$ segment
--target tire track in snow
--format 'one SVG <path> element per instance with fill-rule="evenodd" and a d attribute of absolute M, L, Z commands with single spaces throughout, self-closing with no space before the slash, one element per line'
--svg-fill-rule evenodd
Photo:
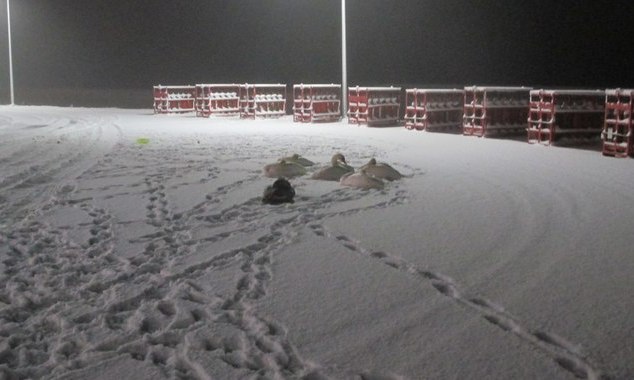
<path fill-rule="evenodd" d="M 85 165 L 93 164 L 90 159 L 109 149 L 109 145 L 120 138 L 121 132 L 117 124 L 108 124 L 106 119 L 100 117 L 82 118 L 73 119 L 56 117 L 53 122 L 48 121 L 47 128 L 62 131 L 57 133 L 57 144 L 52 148 L 37 144 L 35 149 L 29 149 L 29 154 L 34 151 L 36 159 L 32 160 L 26 160 L 27 166 L 3 178 L 0 182 L 0 190 L 6 194 L 4 202 L 0 202 L 0 211 L 8 221 L 15 221 L 19 216 L 32 207 L 35 200 L 54 193 L 55 189 L 54 183 L 75 178 L 89 168 Z M 109 136 L 114 130 L 114 136 L 105 137 L 104 128 L 108 128 Z M 31 164 L 30 162 L 44 162 L 44 164 Z M 43 161 L 42 156 L 50 157 Z"/>
<path fill-rule="evenodd" d="M 339 235 L 332 232 L 321 224 L 313 223 L 308 226 L 315 235 L 334 240 L 350 251 L 369 257 L 397 270 L 414 276 L 427 282 L 441 294 L 451 299 L 476 313 L 481 315 L 484 320 L 508 333 L 515 335 L 545 353 L 559 366 L 578 378 L 593 380 L 608 380 L 609 376 L 601 372 L 591 360 L 583 354 L 578 346 L 551 332 L 531 328 L 509 313 L 500 305 L 483 297 L 471 295 L 463 290 L 455 280 L 443 274 L 420 268 L 388 252 L 367 250 L 360 242 L 345 235 Z"/>

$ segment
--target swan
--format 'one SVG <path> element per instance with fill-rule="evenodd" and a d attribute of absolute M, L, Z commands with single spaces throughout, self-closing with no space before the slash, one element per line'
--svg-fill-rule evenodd
<path fill-rule="evenodd" d="M 368 174 L 375 177 L 389 181 L 397 180 L 403 178 L 402 174 L 388 164 L 386 163 L 377 163 L 375 159 L 371 158 L 367 164 L 361 167 Z"/>
<path fill-rule="evenodd" d="M 302 166 L 298 164 L 293 162 L 289 162 L 281 158 L 277 163 L 265 165 L 263 169 L 263 173 L 266 177 L 273 178 L 279 178 L 281 177 L 290 178 L 306 174 L 306 169 Z"/>
<path fill-rule="evenodd" d="M 314 173 L 311 178 L 320 180 L 339 181 L 341 177 L 345 174 L 354 172 L 354 168 L 346 164 L 345 157 L 341 153 L 337 153 L 331 157 L 331 166 L 326 167 Z"/>
<path fill-rule="evenodd" d="M 382 180 L 378 178 L 368 175 L 364 169 L 360 169 L 359 173 L 348 173 L 341 177 L 340 182 L 341 185 L 363 189 L 379 189 L 379 190 L 384 188 L 384 184 Z"/>
<path fill-rule="evenodd" d="M 311 161 L 303 157 L 298 154 L 294 154 L 291 156 L 282 158 L 284 161 L 289 162 L 295 163 L 305 167 L 314 165 L 314 162 Z"/>

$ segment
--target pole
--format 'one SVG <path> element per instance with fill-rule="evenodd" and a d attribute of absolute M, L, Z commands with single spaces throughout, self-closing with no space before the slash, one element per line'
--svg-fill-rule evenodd
<path fill-rule="evenodd" d="M 10 13 L 10 0 L 7 0 L 7 16 L 8 38 L 9 62 L 10 89 L 10 93 L 11 105 L 15 105 L 14 87 L 13 72 L 12 55 L 11 36 Z"/>
<path fill-rule="evenodd" d="M 346 43 L 346 11 L 345 0 L 341 0 L 342 8 L 342 87 L 342 113 L 343 117 L 347 117 L 347 102 L 348 98 L 347 89 L 347 66 Z"/>

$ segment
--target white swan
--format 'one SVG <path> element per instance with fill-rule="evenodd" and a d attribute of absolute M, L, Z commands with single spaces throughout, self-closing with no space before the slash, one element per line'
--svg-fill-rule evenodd
<path fill-rule="evenodd" d="M 368 174 L 377 178 L 386 180 L 391 181 L 400 179 L 403 177 L 402 174 L 388 164 L 386 163 L 377 163 L 373 157 L 367 164 L 361 167 Z"/>
<path fill-rule="evenodd" d="M 300 176 L 306 174 L 306 169 L 302 166 L 296 163 L 291 162 L 281 159 L 277 163 L 265 165 L 263 169 L 263 173 L 266 177 L 273 178 L 281 178 L 279 177 L 290 178 Z"/>
<path fill-rule="evenodd" d="M 384 184 L 382 180 L 378 178 L 371 176 L 366 173 L 364 169 L 360 169 L 359 173 L 348 173 L 341 177 L 340 182 L 341 185 L 363 189 L 379 189 L 379 190 L 384 188 Z"/>
<path fill-rule="evenodd" d="M 341 153 L 337 153 L 331 157 L 331 166 L 322 169 L 314 173 L 311 178 L 320 180 L 339 181 L 344 174 L 354 172 L 354 168 L 346 164 L 345 157 Z"/>
<path fill-rule="evenodd" d="M 293 154 L 292 156 L 283 158 L 281 159 L 287 162 L 290 162 L 298 164 L 304 167 L 311 166 L 315 163 L 303 157 L 298 154 Z"/>

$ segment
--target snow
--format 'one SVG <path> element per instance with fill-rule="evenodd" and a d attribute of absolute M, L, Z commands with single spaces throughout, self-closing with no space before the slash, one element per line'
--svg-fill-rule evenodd
<path fill-rule="evenodd" d="M 521 142 L 412 131 L 401 128 L 370 128 L 340 123 L 313 124 L 293 123 L 289 116 L 273 120 L 240 120 L 236 118 L 196 118 L 190 115 L 154 115 L 148 110 L 82 109 L 43 107 L 0 107 L 0 378 L 121 379 L 193 378 L 198 379 L 279 378 L 332 379 L 634 379 L 634 311 L 632 246 L 634 225 L 632 159 L 605 158 L 597 151 L 532 145 Z M 328 164 L 333 153 L 341 152 L 356 169 L 373 157 L 398 169 L 406 178 L 385 184 L 384 190 L 356 190 L 335 182 L 311 180 L 310 173 Z M 261 193 L 274 181 L 261 175 L 263 166 L 295 152 L 319 164 L 305 176 L 291 180 L 297 194 L 294 204 L 272 206 L 260 204 Z"/>

